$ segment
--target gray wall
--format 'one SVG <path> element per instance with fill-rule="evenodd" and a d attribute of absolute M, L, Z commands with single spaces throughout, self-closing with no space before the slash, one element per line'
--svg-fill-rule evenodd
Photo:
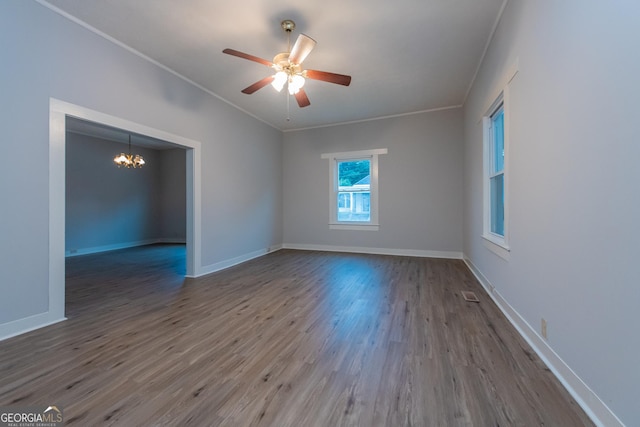
<path fill-rule="evenodd" d="M 447 110 L 324 128 L 285 133 L 283 158 L 284 218 L 284 243 L 292 245 L 315 245 L 380 249 L 447 252 L 462 252 L 462 109 Z M 321 158 L 321 154 L 326 153 L 364 150 L 388 147 L 388 154 L 379 155 L 379 231 L 359 231 L 329 230 L 329 160 Z"/>
<path fill-rule="evenodd" d="M 115 155 L 128 149 L 125 144 L 67 132 L 66 145 L 66 181 L 65 211 L 66 255 L 80 254 L 163 241 L 186 242 L 186 156 L 184 149 L 156 150 L 133 146 L 132 151 L 145 157 L 146 165 L 139 169 L 116 168 L 112 160 Z"/>
<path fill-rule="evenodd" d="M 282 241 L 281 190 L 281 133 L 234 108 L 177 77 L 32 1 L 2 1 L 0 5 L 0 51 L 3 65 L 0 69 L 0 92 L 7 107 L 0 116 L 3 154 L 10 158 L 0 170 L 0 192 L 3 196 L 0 223 L 0 325 L 48 311 L 49 234 L 49 98 L 54 98 L 197 141 L 202 143 L 202 268 L 263 250 Z"/>
<path fill-rule="evenodd" d="M 640 124 L 638 112 L 640 63 L 638 21 L 640 6 L 637 2 L 619 1 L 607 2 L 514 0 L 509 1 L 465 107 L 465 214 L 464 253 L 522 319 L 526 332 L 533 341 L 539 340 L 541 317 L 548 321 L 547 355 L 561 358 L 626 425 L 640 425 L 637 399 L 640 394 L 640 370 L 636 361 L 640 353 L 639 312 L 637 306 L 640 296 L 637 267 L 640 250 Z M 510 260 L 504 261 L 482 245 L 482 127 L 479 120 L 502 75 L 519 58 L 519 72 L 512 85 L 511 140 L 509 185 L 511 245 Z"/>
<path fill-rule="evenodd" d="M 159 239 L 166 241 L 173 241 L 182 242 L 186 241 L 186 166 L 186 153 L 184 149 L 160 150 L 160 164 L 161 168 L 160 181 L 160 211 L 162 212 L 160 228 Z"/>

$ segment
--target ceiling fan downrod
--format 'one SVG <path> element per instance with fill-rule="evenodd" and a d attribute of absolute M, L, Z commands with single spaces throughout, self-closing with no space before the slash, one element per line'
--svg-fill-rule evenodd
<path fill-rule="evenodd" d="M 295 22 L 291 20 L 283 20 L 281 23 L 281 27 L 287 34 L 287 41 L 288 43 L 287 52 L 290 52 L 291 50 L 290 37 L 291 33 L 295 28 Z"/>

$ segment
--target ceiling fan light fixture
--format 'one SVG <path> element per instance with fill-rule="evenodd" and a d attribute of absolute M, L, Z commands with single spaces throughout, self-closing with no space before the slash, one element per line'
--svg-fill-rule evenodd
<path fill-rule="evenodd" d="M 271 84 L 279 93 L 283 88 L 284 86 L 287 81 L 287 73 L 283 71 L 279 71 L 275 74 L 273 82 Z"/>
<path fill-rule="evenodd" d="M 299 90 L 303 87 L 305 83 L 305 78 L 300 75 L 293 75 L 289 80 L 288 89 L 290 94 L 293 95 L 299 92 Z"/>

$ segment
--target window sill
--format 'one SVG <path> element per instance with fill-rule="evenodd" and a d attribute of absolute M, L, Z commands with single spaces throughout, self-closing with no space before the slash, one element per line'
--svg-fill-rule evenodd
<path fill-rule="evenodd" d="M 334 230 L 349 230 L 372 231 L 379 231 L 379 224 L 365 223 L 367 224 L 349 223 L 329 223 L 329 229 Z"/>
<path fill-rule="evenodd" d="M 510 255 L 510 248 L 503 240 L 498 238 L 491 235 L 482 235 L 483 241 L 484 246 L 492 252 L 505 260 L 509 261 Z"/>

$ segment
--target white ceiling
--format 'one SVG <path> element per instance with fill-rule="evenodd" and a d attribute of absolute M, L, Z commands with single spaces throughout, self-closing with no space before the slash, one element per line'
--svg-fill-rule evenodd
<path fill-rule="evenodd" d="M 465 99 L 505 0 L 308 0 L 304 2 L 287 0 L 245 0 L 241 1 L 203 0 L 142 0 L 120 1 L 90 0 L 45 0 L 51 5 L 140 52 L 261 120 L 280 130 L 297 129 L 390 116 L 461 105 Z M 287 90 L 280 93 L 268 86 L 251 95 L 241 93 L 242 89 L 274 72 L 260 64 L 221 53 L 224 48 L 233 48 L 271 61 L 274 55 L 287 49 L 287 39 L 279 23 L 284 19 L 293 19 L 297 26 L 292 36 L 292 45 L 299 33 L 304 33 L 317 40 L 317 45 L 304 62 L 304 68 L 352 75 L 352 84 L 348 87 L 308 79 L 305 88 L 312 105 L 300 110 L 292 96 L 290 100 L 290 121 L 287 121 Z"/>

